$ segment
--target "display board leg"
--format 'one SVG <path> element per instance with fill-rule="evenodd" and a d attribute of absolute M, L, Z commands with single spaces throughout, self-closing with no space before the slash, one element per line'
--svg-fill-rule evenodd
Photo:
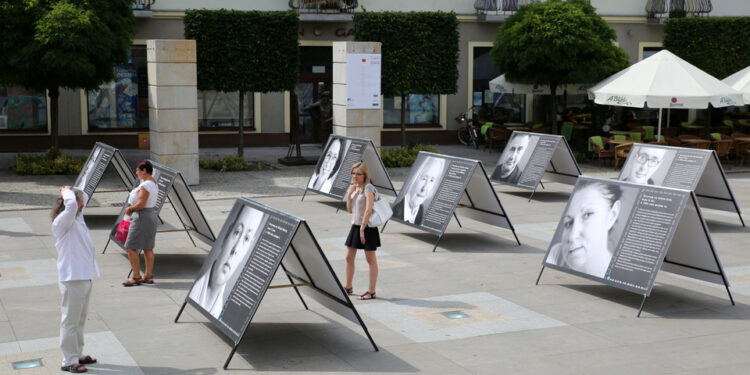
<path fill-rule="evenodd" d="M 295 283 L 291 277 L 287 272 L 286 267 L 281 263 L 282 270 L 284 271 L 287 277 L 290 282 L 290 284 L 295 285 L 294 289 L 296 293 L 297 294 L 306 310 L 310 310 L 309 309 L 301 295 L 301 294 L 298 289 L 298 288 L 295 284 Z"/>
<path fill-rule="evenodd" d="M 307 188 L 306 188 L 303 194 L 301 201 L 304 201 L 305 196 L 307 192 Z"/>
<path fill-rule="evenodd" d="M 519 239 L 515 231 L 516 230 L 512 230 L 512 234 L 513 233 L 519 247 L 520 246 L 521 246 L 520 240 Z"/>
<path fill-rule="evenodd" d="M 455 210 L 453 214 L 460 228 L 462 228 L 462 225 L 459 220 L 456 213 L 455 214 Z"/>
<path fill-rule="evenodd" d="M 102 252 L 102 254 L 104 254 L 108 245 L 111 240 L 111 238 L 108 238 L 107 243 L 106 243 L 104 248 Z"/>
<path fill-rule="evenodd" d="M 640 317 L 642 311 L 646 301 L 647 296 L 644 296 L 638 312 L 637 317 Z"/>
<path fill-rule="evenodd" d="M 223 369 L 226 370 L 228 366 L 228 365 L 237 349 L 238 349 L 239 343 L 235 344 L 226 361 L 224 365 L 223 364 Z"/>
<path fill-rule="evenodd" d="M 383 233 L 386 226 L 388 222 L 387 220 L 383 225 L 382 230 L 381 228 L 381 233 Z"/>
<path fill-rule="evenodd" d="M 741 214 L 739 210 L 738 211 L 738 215 L 743 227 L 745 227 L 746 226 Z M 736 203 L 735 204 L 736 206 Z"/>
<path fill-rule="evenodd" d="M 174 323 L 177 323 L 179 318 L 181 315 L 183 311 L 187 304 L 187 301 L 184 301 L 177 315 L 174 320 Z"/>
<path fill-rule="evenodd" d="M 536 191 L 536 187 L 535 187 L 530 196 L 527 202 L 530 202 L 533 196 Z"/>
<path fill-rule="evenodd" d="M 728 295 L 730 299 L 731 304 L 734 306 L 735 304 L 733 297 L 729 289 L 729 287 L 725 280 L 725 287 L 727 291 Z"/>
<path fill-rule="evenodd" d="M 541 269 L 537 279 L 535 285 L 539 285 L 538 284 L 541 278 L 543 272 L 545 268 L 546 267 L 542 266 L 542 269 Z"/>
<path fill-rule="evenodd" d="M 163 225 L 165 223 L 161 217 L 159 216 L 161 215 L 157 215 L 157 219 L 159 220 L 161 225 Z M 173 208 L 174 210 L 174 205 Z"/>
<path fill-rule="evenodd" d="M 435 252 L 437 247 L 439 243 L 442 238 L 443 235 L 441 234 L 438 239 L 434 246 L 433 251 L 432 249 L 433 254 Z"/>
<path fill-rule="evenodd" d="M 543 184 L 541 180 L 540 180 L 539 184 L 541 185 L 542 189 L 546 189 Z"/>

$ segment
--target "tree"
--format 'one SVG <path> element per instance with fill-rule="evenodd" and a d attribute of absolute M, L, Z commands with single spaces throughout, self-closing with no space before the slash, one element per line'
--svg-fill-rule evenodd
<path fill-rule="evenodd" d="M 198 89 L 227 92 L 239 91 L 239 132 L 238 155 L 243 157 L 244 141 L 244 120 L 243 101 L 245 92 L 293 91 L 299 78 L 299 55 L 298 38 L 299 18 L 295 11 L 277 12 L 222 10 L 188 10 L 184 16 L 185 34 L 186 38 L 196 40 Z"/>
<path fill-rule="evenodd" d="M 4 54 L 0 59 L 0 84 L 22 86 L 28 89 L 47 93 L 50 99 L 52 145 L 58 147 L 58 105 L 60 88 L 93 90 L 114 78 L 114 65 L 126 62 L 135 28 L 135 19 L 132 12 L 132 0 L 90 0 L 84 1 L 62 0 L 4 0 L 0 5 L 0 23 L 3 36 L 0 40 L 0 50 Z"/>
<path fill-rule="evenodd" d="M 379 13 L 362 12 L 355 13 L 353 21 L 356 41 L 382 42 L 381 91 L 385 96 L 401 96 L 401 122 L 402 146 L 406 146 L 406 108 L 409 94 L 453 94 L 457 92 L 459 42 L 458 21 L 454 13 L 434 12 L 385 12 Z"/>
<path fill-rule="evenodd" d="M 509 17 L 499 30 L 491 54 L 493 62 L 505 75 L 508 80 L 524 83 L 549 85 L 552 96 L 552 106 L 553 132 L 557 133 L 556 111 L 557 105 L 556 89 L 562 84 L 595 83 L 628 66 L 628 58 L 624 51 L 612 43 L 616 38 L 616 33 L 595 11 L 585 0 L 551 0 L 543 3 L 534 3 L 519 7 L 518 11 Z"/>

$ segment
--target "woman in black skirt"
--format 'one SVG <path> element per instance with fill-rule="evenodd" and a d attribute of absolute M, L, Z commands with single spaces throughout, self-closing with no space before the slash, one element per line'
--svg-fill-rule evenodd
<path fill-rule="evenodd" d="M 376 190 L 374 186 L 370 184 L 370 175 L 367 166 L 363 161 L 354 164 L 351 170 L 351 179 L 352 183 L 346 195 L 347 211 L 352 214 L 352 225 L 345 243 L 347 248 L 346 263 L 346 284 L 345 289 L 348 294 L 353 294 L 352 282 L 355 270 L 355 257 L 358 249 L 364 249 L 370 272 L 368 291 L 357 298 L 361 300 L 368 300 L 377 298 L 375 289 L 378 273 L 378 266 L 375 251 L 381 245 L 377 227 L 368 227 L 367 224 L 372 213 Z"/>

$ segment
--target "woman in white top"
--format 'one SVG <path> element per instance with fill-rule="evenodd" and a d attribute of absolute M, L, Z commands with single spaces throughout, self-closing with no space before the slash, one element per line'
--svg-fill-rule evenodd
<path fill-rule="evenodd" d="M 378 273 L 378 266 L 375 254 L 377 247 L 381 246 L 378 227 L 368 227 L 367 225 L 372 214 L 376 190 L 370 182 L 370 175 L 367 166 L 363 161 L 354 164 L 351 170 L 351 176 L 352 184 L 347 192 L 346 199 L 347 211 L 352 214 L 352 226 L 345 242 L 347 248 L 346 263 L 346 280 L 345 291 L 349 294 L 353 293 L 352 281 L 355 269 L 354 260 L 358 249 L 364 249 L 370 272 L 369 279 L 369 289 L 357 298 L 361 300 L 368 300 L 377 298 L 375 289 Z"/>
<path fill-rule="evenodd" d="M 132 268 L 132 276 L 121 284 L 127 287 L 146 283 L 153 284 L 154 255 L 153 250 L 155 243 L 155 239 L 157 223 L 157 213 L 155 209 L 158 198 L 158 185 L 152 176 L 153 166 L 149 161 L 145 160 L 138 163 L 135 170 L 136 174 L 140 181 L 139 185 L 131 191 L 128 200 L 129 205 L 125 212 L 130 218 L 130 225 L 128 235 L 124 245 Z M 140 272 L 140 259 L 136 249 L 142 249 L 146 266 L 145 276 L 141 277 Z"/>

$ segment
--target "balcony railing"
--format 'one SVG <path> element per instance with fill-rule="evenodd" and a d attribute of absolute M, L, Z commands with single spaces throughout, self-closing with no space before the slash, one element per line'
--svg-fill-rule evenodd
<path fill-rule="evenodd" d="M 135 1 L 132 6 L 133 11 L 134 10 L 150 10 L 151 6 L 152 5 L 157 1 L 155 0 L 135 0 Z"/>
<path fill-rule="evenodd" d="M 545 0 L 474 0 L 474 7 L 478 14 L 502 14 L 510 12 L 515 12 L 520 6 L 532 3 L 542 2 Z"/>
<path fill-rule="evenodd" d="M 645 10 L 649 18 L 683 17 L 689 14 L 695 16 L 706 15 L 712 11 L 712 5 L 710 0 L 647 0 Z"/>
<path fill-rule="evenodd" d="M 301 13 L 352 13 L 358 6 L 358 0 L 289 0 L 289 7 L 293 9 L 297 10 Z"/>

